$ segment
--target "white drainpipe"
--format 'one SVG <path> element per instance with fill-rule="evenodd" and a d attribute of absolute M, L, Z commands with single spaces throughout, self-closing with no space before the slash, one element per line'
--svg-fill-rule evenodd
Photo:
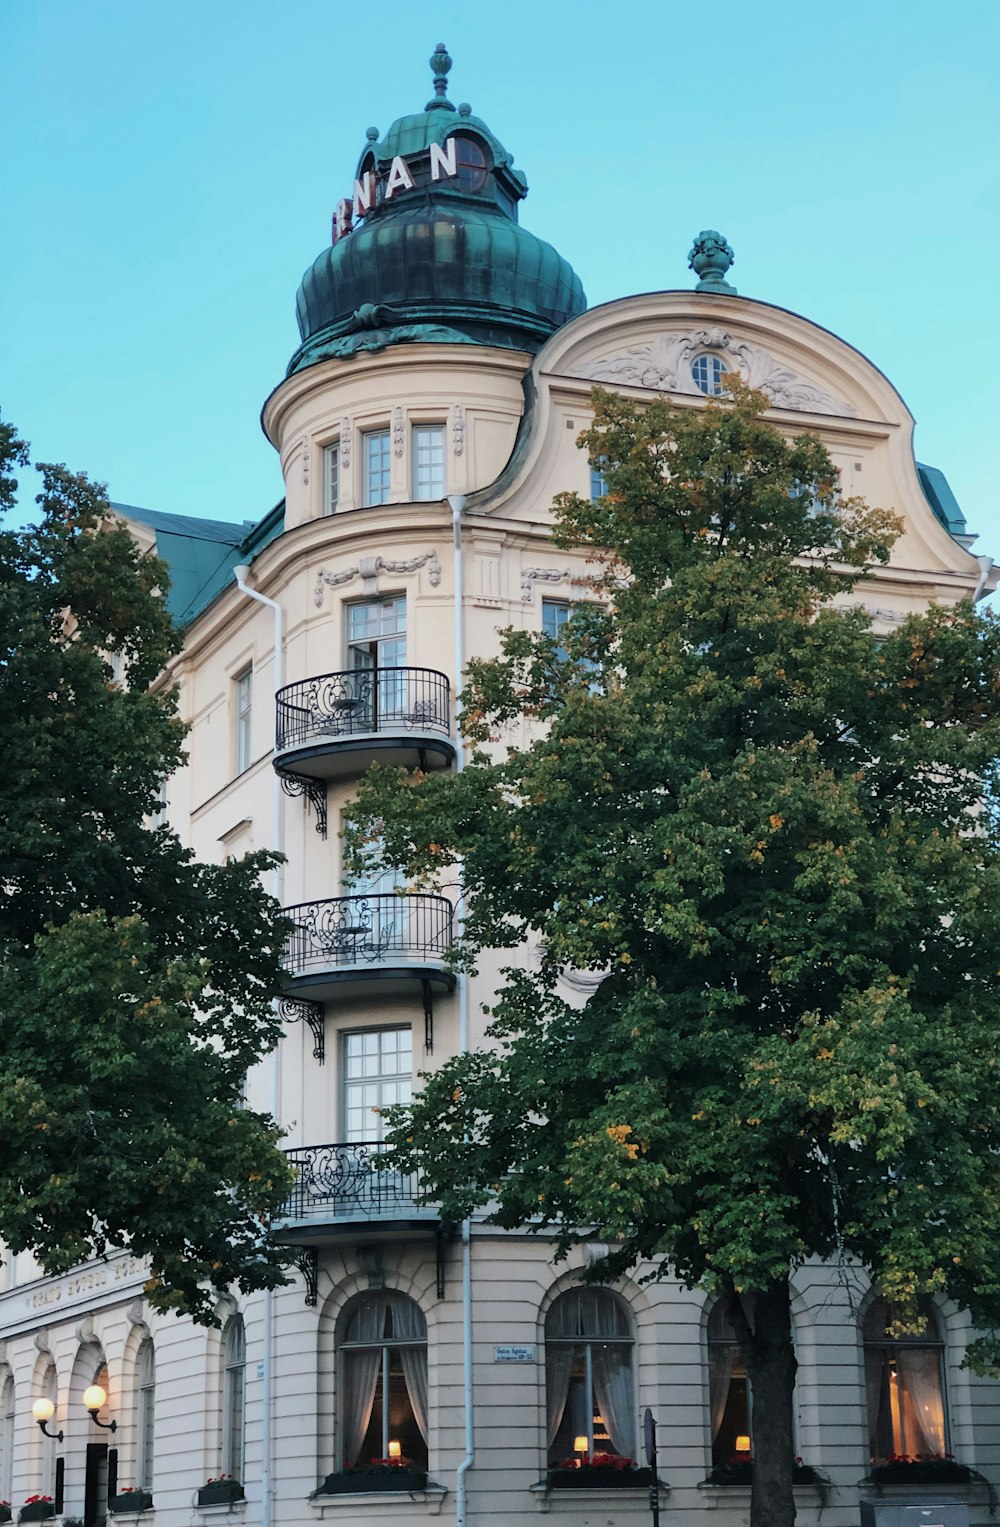
<path fill-rule="evenodd" d="M 274 1336 L 274 1291 L 267 1289 L 263 1291 L 262 1434 L 262 1496 L 261 1527 L 272 1527 L 273 1517 L 273 1358 Z M 247 565 L 237 565 L 233 570 L 238 589 L 249 598 L 270 608 L 274 617 L 274 646 L 273 673 L 275 694 L 283 685 L 283 635 L 284 613 L 281 605 L 248 585 L 246 579 L 250 570 Z M 280 780 L 277 771 L 272 771 L 272 849 L 279 854 L 283 849 L 283 822 Z M 279 1122 L 281 1085 L 280 1046 L 278 1042 L 271 1053 L 270 1080 L 270 1111 L 275 1121 Z M 271 890 L 276 900 L 281 902 L 281 867 L 276 864 L 271 873 Z"/>
<path fill-rule="evenodd" d="M 980 569 L 980 577 L 973 594 L 973 604 L 977 603 L 982 596 L 990 575 L 994 566 L 994 560 L 987 556 L 977 556 L 976 560 Z"/>
<path fill-rule="evenodd" d="M 472 1328 L 472 1265 L 471 1220 L 467 1217 L 461 1227 L 462 1249 L 462 1303 L 464 1408 L 466 1453 L 456 1472 L 456 1527 L 467 1527 L 468 1517 L 466 1478 L 475 1458 L 475 1433 Z M 454 662 L 456 694 L 462 685 L 464 674 L 463 572 L 461 518 L 466 499 L 464 495 L 449 495 L 448 500 L 452 513 L 454 552 Z M 460 971 L 457 981 L 459 1017 L 459 1050 L 464 1056 L 469 1049 L 468 993 L 466 973 Z M 464 765 L 464 746 L 456 708 L 456 771 L 460 772 Z M 460 937 L 463 917 L 463 899 L 460 887 L 456 921 Z"/>

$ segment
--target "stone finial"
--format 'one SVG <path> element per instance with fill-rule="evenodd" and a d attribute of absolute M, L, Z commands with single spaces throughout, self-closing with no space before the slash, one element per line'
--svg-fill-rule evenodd
<path fill-rule="evenodd" d="M 379 129 L 374 126 L 369 126 L 366 130 L 366 139 L 371 143 L 377 142 L 379 135 Z"/>
<path fill-rule="evenodd" d="M 429 62 L 432 70 L 435 95 L 426 105 L 426 111 L 438 108 L 454 110 L 453 105 L 447 99 L 446 93 L 448 81 L 447 77 L 453 62 L 443 43 L 439 43 Z"/>
<path fill-rule="evenodd" d="M 723 236 L 714 230 L 702 230 L 695 239 L 689 255 L 689 266 L 700 278 L 695 290 L 701 292 L 736 294 L 736 289 L 724 279 L 735 258 L 733 250 Z"/>

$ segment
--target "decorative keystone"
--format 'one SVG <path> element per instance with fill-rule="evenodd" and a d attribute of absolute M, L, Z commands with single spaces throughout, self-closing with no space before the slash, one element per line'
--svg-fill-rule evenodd
<path fill-rule="evenodd" d="M 725 294 L 736 294 L 736 288 L 724 279 L 735 258 L 733 250 L 723 236 L 714 230 L 702 230 L 695 239 L 689 255 L 689 266 L 700 278 L 695 291 Z"/>
<path fill-rule="evenodd" d="M 426 111 L 438 108 L 454 110 L 454 106 L 448 100 L 446 94 L 448 81 L 447 77 L 453 62 L 443 43 L 439 43 L 429 62 L 432 70 L 435 95 L 426 105 Z"/>

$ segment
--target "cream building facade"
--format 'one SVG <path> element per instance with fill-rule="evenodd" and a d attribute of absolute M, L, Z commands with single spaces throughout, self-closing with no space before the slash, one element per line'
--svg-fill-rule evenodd
<path fill-rule="evenodd" d="M 989 559 L 977 556 L 943 477 L 913 459 L 913 421 L 896 389 L 864 355 L 805 318 L 737 294 L 725 278 L 732 255 L 718 236 L 700 237 L 699 288 L 638 295 L 588 310 L 571 268 L 515 222 L 526 182 L 486 124 L 446 99 L 447 54 L 437 50 L 433 101 L 368 141 L 334 235 L 299 290 L 301 348 L 263 408 L 263 427 L 281 459 L 286 499 L 255 526 L 181 518 L 120 506 L 139 540 L 168 559 L 187 642 L 172 671 L 189 731 L 189 763 L 171 780 L 165 809 L 181 838 L 204 860 L 275 846 L 287 856 L 274 888 L 294 918 L 282 1044 L 251 1079 L 252 1102 L 276 1113 L 300 1174 L 283 1229 L 301 1259 L 294 1281 L 276 1295 L 220 1301 L 218 1331 L 149 1312 L 142 1265 L 124 1256 L 47 1281 L 27 1255 L 7 1261 L 0 1301 L 0 1495 L 17 1506 L 35 1491 L 53 1495 L 64 1519 L 103 1520 L 110 1493 L 116 1515 L 180 1527 L 232 1518 L 255 1524 L 452 1521 L 507 1527 L 547 1514 L 587 1527 L 625 1527 L 647 1517 L 647 1490 L 631 1475 L 585 1489 L 572 1465 L 582 1449 L 641 1458 L 641 1417 L 648 1406 L 658 1419 L 662 1514 L 678 1527 L 709 1517 L 734 1527 L 748 1516 L 752 1405 L 736 1349 L 705 1296 L 667 1280 L 580 1294 L 586 1247 L 558 1265 L 544 1242 L 474 1222 L 466 1240 L 415 1203 L 412 1181 L 376 1171 L 378 1105 L 408 1098 L 420 1072 L 484 1038 L 481 1012 L 497 973 L 488 960 L 464 992 L 445 965 L 456 892 L 401 897 L 390 883 L 346 884 L 337 840 L 341 812 L 371 761 L 450 769 L 461 763 L 454 700 L 467 659 L 495 653 L 501 627 L 557 630 L 591 578 L 584 558 L 552 548 L 550 503 L 558 490 L 601 491 L 578 444 L 595 383 L 697 409 L 731 369 L 769 392 L 779 429 L 816 431 L 838 464 L 844 490 L 898 510 L 906 527 L 887 565 L 855 592 L 882 631 L 931 603 L 985 595 L 997 582 Z M 834 1527 L 857 1521 L 873 1454 L 953 1454 L 959 1469 L 918 1493 L 959 1499 L 983 1523 L 1000 1473 L 1000 1389 L 961 1368 L 970 1332 L 964 1313 L 942 1302 L 921 1340 L 888 1342 L 883 1308 L 862 1279 L 815 1264 L 795 1276 L 800 1518 Z M 80 1397 L 96 1378 L 108 1393 L 94 1423 Z M 54 1404 L 47 1440 L 30 1415 L 40 1397 Z M 567 973 L 566 989 L 585 1002 L 589 977 Z"/>

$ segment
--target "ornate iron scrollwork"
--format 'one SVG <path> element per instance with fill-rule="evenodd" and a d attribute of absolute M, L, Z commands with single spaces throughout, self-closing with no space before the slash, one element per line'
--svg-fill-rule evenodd
<path fill-rule="evenodd" d="M 328 836 L 326 783 L 321 780 L 316 780 L 286 771 L 280 771 L 281 789 L 291 798 L 303 796 L 305 802 L 312 805 L 316 815 L 316 830 L 324 840 Z"/>
<path fill-rule="evenodd" d="M 306 1287 L 306 1293 L 304 1302 L 306 1306 L 315 1307 L 318 1301 L 318 1253 L 315 1247 L 303 1248 L 296 1260 L 296 1264 L 304 1279 Z"/>
<path fill-rule="evenodd" d="M 321 1065 L 325 1063 L 325 1016 L 322 1004 L 297 998 L 280 998 L 278 1005 L 279 1017 L 286 1022 L 304 1021 L 308 1026 L 314 1038 L 313 1055 Z"/>

